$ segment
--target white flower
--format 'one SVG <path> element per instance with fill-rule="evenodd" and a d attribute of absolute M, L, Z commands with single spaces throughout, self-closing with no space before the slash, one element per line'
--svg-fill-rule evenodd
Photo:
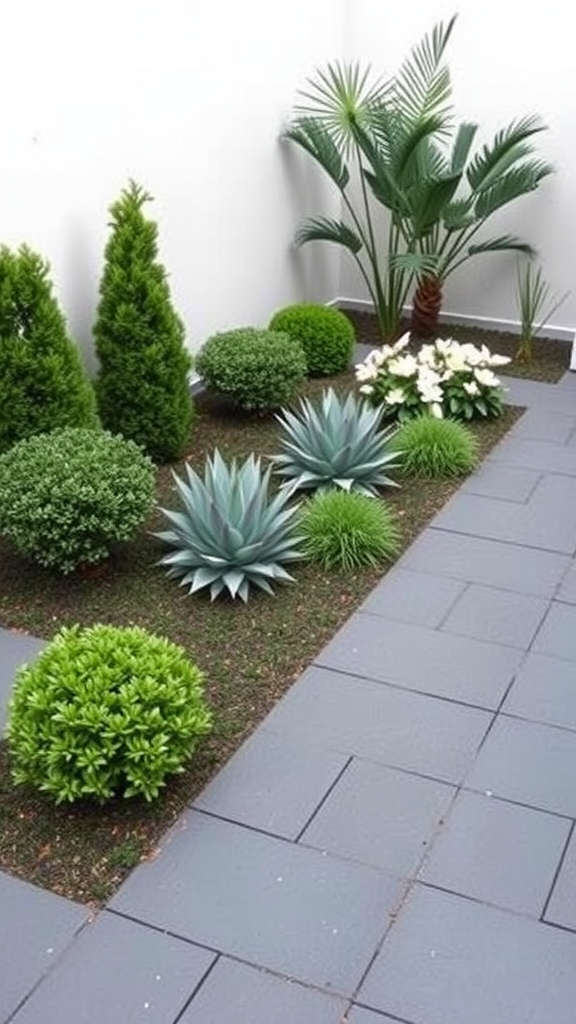
<path fill-rule="evenodd" d="M 490 366 L 502 366 L 507 364 L 511 361 L 510 357 L 497 354 L 491 354 L 487 364 Z"/>
<path fill-rule="evenodd" d="M 392 347 L 392 353 L 396 354 L 403 350 L 410 342 L 410 332 L 406 332 Z"/>
<path fill-rule="evenodd" d="M 370 395 L 373 393 L 374 389 L 373 385 L 369 384 L 363 384 L 358 388 L 359 392 L 366 395 Z"/>
<path fill-rule="evenodd" d="M 422 346 L 418 354 L 418 361 L 421 366 L 428 366 L 433 367 L 436 365 L 437 355 L 434 345 L 430 344 L 427 344 Z"/>
<path fill-rule="evenodd" d="M 417 359 L 412 355 L 408 354 L 406 355 L 397 357 L 390 362 L 388 368 L 391 374 L 401 377 L 410 377 L 416 374 L 418 367 Z"/>
<path fill-rule="evenodd" d="M 442 407 L 439 403 L 432 403 L 430 407 L 430 411 L 433 417 L 440 419 L 443 418 L 443 414 Z"/>
<path fill-rule="evenodd" d="M 478 395 L 480 390 L 477 383 L 474 381 L 469 382 L 463 382 L 463 388 L 466 393 L 470 396 L 474 396 Z"/>
<path fill-rule="evenodd" d="M 374 380 L 378 374 L 378 368 L 365 362 L 357 365 L 355 368 L 355 376 L 358 381 L 363 382 Z"/>
<path fill-rule="evenodd" d="M 403 389 L 399 387 L 391 389 L 386 396 L 386 402 L 391 405 L 402 404 L 405 400 L 405 393 Z"/>
<path fill-rule="evenodd" d="M 474 376 L 479 385 L 486 387 L 496 387 L 499 385 L 499 381 L 495 374 L 489 368 L 476 368 L 474 371 Z"/>

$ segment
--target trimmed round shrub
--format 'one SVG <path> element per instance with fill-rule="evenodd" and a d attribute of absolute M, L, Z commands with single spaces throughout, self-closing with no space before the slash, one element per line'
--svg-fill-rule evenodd
<path fill-rule="evenodd" d="M 465 475 L 473 470 L 478 461 L 477 442 L 472 432 L 461 423 L 448 419 L 437 419 L 428 415 L 423 415 L 408 421 L 401 426 L 392 443 L 400 455 L 403 472 L 409 475 L 427 478 L 454 477 Z"/>
<path fill-rule="evenodd" d="M 117 796 L 141 796 L 149 801 L 156 798 L 167 776 L 181 771 L 195 749 L 198 738 L 209 731 L 212 719 L 203 699 L 203 676 L 182 648 L 139 627 L 124 628 L 101 624 L 82 629 L 78 626 L 62 629 L 31 666 L 24 666 L 18 671 L 11 701 L 7 734 L 15 783 L 31 785 L 60 803 L 89 798 L 101 803 Z"/>
<path fill-rule="evenodd" d="M 326 376 L 341 373 L 348 369 L 351 361 L 355 340 L 354 326 L 344 313 L 336 309 L 313 303 L 303 303 L 289 306 L 276 312 L 270 323 L 270 329 L 285 332 L 302 344 L 310 376 Z"/>
<path fill-rule="evenodd" d="M 69 573 L 82 564 L 96 563 L 107 557 L 113 544 L 131 539 L 144 522 L 152 508 L 155 495 L 154 467 L 151 461 L 135 443 L 101 430 L 63 428 L 21 441 L 0 457 L 0 534 L 7 538 L 19 552 L 46 567 Z"/>
<path fill-rule="evenodd" d="M 331 490 L 322 493 L 318 493 L 306 503 L 301 513 L 300 531 L 304 539 L 304 550 L 310 559 L 318 563 L 325 569 L 338 569 L 349 570 L 362 566 L 376 566 L 398 554 L 401 540 L 400 531 L 393 513 L 383 501 L 360 493 Z"/>
<path fill-rule="evenodd" d="M 219 393 L 246 411 L 268 411 L 290 403 L 294 398 L 299 387 L 305 378 L 307 370 L 305 358 L 301 344 L 283 332 L 246 327 L 216 334 L 206 341 L 196 360 L 196 368 L 209 388 Z"/>

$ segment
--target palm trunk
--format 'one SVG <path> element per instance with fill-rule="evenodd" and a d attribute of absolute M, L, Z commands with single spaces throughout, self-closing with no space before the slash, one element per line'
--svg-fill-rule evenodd
<path fill-rule="evenodd" d="M 412 314 L 411 329 L 414 334 L 421 336 L 430 336 L 437 332 L 439 314 L 442 304 L 442 298 L 441 281 L 436 276 L 430 275 L 419 279 L 414 297 Z"/>

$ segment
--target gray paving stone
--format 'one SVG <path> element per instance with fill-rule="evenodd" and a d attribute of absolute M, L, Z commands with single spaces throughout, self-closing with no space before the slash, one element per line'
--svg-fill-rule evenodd
<path fill-rule="evenodd" d="M 446 505 L 433 521 L 433 526 L 459 533 L 519 544 L 554 552 L 573 554 L 576 548 L 576 517 L 572 514 L 576 503 L 576 479 L 571 476 L 543 476 L 528 503 L 523 505 L 458 492 Z"/>
<path fill-rule="evenodd" d="M 347 1005 L 347 1001 L 302 986 L 294 982 L 228 959 L 221 956 L 189 1006 L 179 1020 L 179 1024 L 266 1024 L 340 1024 Z"/>
<path fill-rule="evenodd" d="M 287 838 L 295 838 L 303 828 L 316 808 L 347 763 L 347 755 L 313 746 L 299 745 L 296 757 L 291 739 L 267 731 L 261 727 L 241 747 L 228 763 L 214 778 L 196 800 L 194 806 L 219 816 Z"/>
<path fill-rule="evenodd" d="M 562 380 L 557 383 L 549 384 L 509 377 L 504 379 L 507 390 L 506 399 L 507 404 L 522 406 L 528 406 L 543 413 L 552 413 L 556 415 L 574 416 L 574 388 L 572 380 Z"/>
<path fill-rule="evenodd" d="M 545 920 L 576 931 L 576 833 L 573 833 L 546 911 Z"/>
<path fill-rule="evenodd" d="M 445 577 L 401 569 L 394 569 L 388 573 L 376 587 L 361 607 L 360 611 L 382 616 L 388 620 L 415 624 L 434 628 L 439 625 L 457 598 L 465 588 L 465 583 Z"/>
<path fill-rule="evenodd" d="M 500 715 L 487 738 L 465 783 L 467 788 L 491 793 L 502 798 L 571 817 L 576 817 L 576 734 L 566 730 Z"/>
<path fill-rule="evenodd" d="M 390 1017 L 386 1015 L 382 1015 L 355 1005 L 349 1012 L 346 1020 L 348 1024 L 399 1024 L 399 1019 Z"/>
<path fill-rule="evenodd" d="M 77 1024 L 141 1024 L 147 1019 L 157 1024 L 172 1024 L 178 1014 L 215 959 L 216 954 L 103 911 L 93 924 L 88 925 L 63 958 L 13 1020 L 15 1024 L 63 1024 L 68 1021 Z"/>
<path fill-rule="evenodd" d="M 25 634 L 0 628 L 0 737 L 4 731 L 7 714 L 7 706 L 12 690 L 14 678 L 17 670 L 22 664 L 34 661 L 45 645 L 45 641 L 38 640 Z"/>
<path fill-rule="evenodd" d="M 450 632 L 496 643 L 527 649 L 548 609 L 548 601 L 544 598 L 472 584 L 459 598 L 444 622 L 442 628 L 445 632 Z"/>
<path fill-rule="evenodd" d="M 572 661 L 576 660 L 576 607 L 569 604 L 553 602 L 534 641 L 532 650 Z"/>
<path fill-rule="evenodd" d="M 424 531 L 403 556 L 399 564 L 403 567 L 417 571 L 441 574 L 463 580 L 501 588 L 506 590 L 552 598 L 560 581 L 571 563 L 569 556 L 524 547 L 519 545 L 481 538 L 431 528 Z"/>
<path fill-rule="evenodd" d="M 514 437 L 506 440 L 493 449 L 490 455 L 491 462 L 499 462 L 511 467 L 518 467 L 541 471 L 545 473 L 555 473 L 572 476 L 576 476 L 576 452 L 570 446 L 563 444 L 556 444 L 546 441 Z"/>
<path fill-rule="evenodd" d="M 415 886 L 356 998 L 360 1002 L 416 1024 L 544 1024 L 574 1024 L 574 1008 L 576 1004 L 576 936 L 538 922 L 449 894 Z"/>
<path fill-rule="evenodd" d="M 192 811 L 171 833 L 157 858 L 135 870 L 111 900 L 112 909 L 205 946 L 342 995 L 351 995 L 368 963 L 397 904 L 402 887 L 399 882 L 371 868 L 354 864 Z"/>
<path fill-rule="evenodd" d="M 538 408 L 527 409 L 506 437 L 511 440 L 518 438 L 548 442 L 561 445 L 567 443 L 576 429 L 576 416 L 563 413 L 555 413 L 550 410 L 542 410 Z"/>
<path fill-rule="evenodd" d="M 432 836 L 446 812 L 455 793 L 454 787 L 392 769 L 367 761 L 353 760 L 301 838 L 302 843 L 381 868 L 390 873 L 408 877 L 413 876 Z"/>
<path fill-rule="evenodd" d="M 493 709 L 498 706 L 519 664 L 521 653 L 514 649 L 452 634 L 448 634 L 409 624 L 389 622 L 369 616 L 357 614 L 353 616 L 314 660 L 317 665 L 397 685 L 478 706 Z"/>
<path fill-rule="evenodd" d="M 420 874 L 423 880 L 445 889 L 505 908 L 539 917 L 543 910 L 571 828 L 571 823 L 566 819 L 474 793 L 461 792 L 453 805 L 444 827 L 437 836 Z"/>
<path fill-rule="evenodd" d="M 576 604 L 576 563 L 574 560 L 570 566 L 559 587 L 555 595 L 555 599 L 567 603 Z"/>
<path fill-rule="evenodd" d="M 310 668 L 266 719 L 266 726 L 294 740 L 296 757 L 299 742 L 313 743 L 449 782 L 458 782 L 470 765 L 492 718 L 487 712 L 376 683 L 317 668 Z"/>
<path fill-rule="evenodd" d="M 90 915 L 87 909 L 77 904 L 0 872 L 0 1021 L 5 1022 L 45 973 L 49 971 Z"/>
<path fill-rule="evenodd" d="M 535 653 L 529 653 L 521 667 L 515 680 L 504 702 L 502 710 L 507 713 L 547 724 L 576 730 L 576 671 L 573 663 L 547 655 Z"/>
<path fill-rule="evenodd" d="M 540 472 L 536 471 L 497 464 L 488 460 L 470 477 L 464 483 L 461 489 L 464 493 L 475 494 L 524 504 L 530 497 L 541 476 Z"/>

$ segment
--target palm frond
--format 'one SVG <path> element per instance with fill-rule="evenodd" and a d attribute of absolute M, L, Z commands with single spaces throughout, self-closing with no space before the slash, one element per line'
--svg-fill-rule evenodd
<path fill-rule="evenodd" d="M 295 241 L 299 246 L 311 241 L 325 241 L 340 245 L 348 249 L 355 255 L 363 249 L 363 241 L 345 222 L 325 217 L 308 219 L 296 232 Z"/>
<path fill-rule="evenodd" d="M 465 230 L 475 222 L 475 217 L 473 209 L 473 200 L 470 198 L 455 199 L 446 205 L 442 213 L 442 224 L 447 232 L 453 232 Z"/>
<path fill-rule="evenodd" d="M 474 206 L 476 216 L 480 219 L 485 219 L 502 207 L 514 200 L 536 189 L 542 178 L 551 173 L 552 168 L 544 162 L 535 160 L 510 169 L 502 176 L 496 179 L 491 187 L 480 192 L 477 197 Z"/>
<path fill-rule="evenodd" d="M 507 127 L 498 132 L 490 145 L 484 145 L 479 153 L 474 156 L 467 169 L 467 176 L 470 187 L 476 192 L 490 187 L 494 181 L 516 163 L 534 151 L 531 145 L 525 146 L 526 140 L 535 134 L 544 131 L 547 127 L 538 116 L 532 115 L 510 123 Z"/>
<path fill-rule="evenodd" d="M 531 245 L 512 235 L 503 235 L 478 243 L 471 245 L 468 249 L 469 255 L 474 255 L 482 253 L 498 251 L 513 251 L 520 252 L 532 258 L 536 255 L 536 251 Z"/>
<path fill-rule="evenodd" d="M 282 137 L 295 143 L 307 152 L 323 169 L 342 192 L 349 182 L 349 172 L 347 166 L 330 134 L 322 124 L 312 118 L 300 118 L 286 128 Z"/>
<path fill-rule="evenodd" d="M 478 129 L 478 125 L 472 123 L 462 122 L 458 127 L 454 141 L 450 161 L 451 170 L 455 173 L 462 173 L 469 157 L 471 147 L 475 136 Z"/>
<path fill-rule="evenodd" d="M 338 147 L 347 153 L 351 142 L 351 130 L 354 125 L 368 127 L 371 121 L 372 111 L 384 101 L 388 88 L 381 79 L 371 80 L 371 66 L 362 68 L 358 62 L 344 63 L 337 61 L 315 71 L 315 77 L 307 79 L 307 88 L 300 91 L 300 95 L 307 101 L 296 105 L 295 109 L 298 115 L 306 118 L 311 117 L 320 122 Z"/>
<path fill-rule="evenodd" d="M 457 17 L 453 16 L 447 24 L 438 23 L 411 52 L 393 81 L 392 88 L 395 102 L 405 117 L 414 122 L 434 114 L 439 115 L 444 130 L 448 130 L 451 113 L 451 82 L 448 68 L 441 63 L 445 50 Z"/>

